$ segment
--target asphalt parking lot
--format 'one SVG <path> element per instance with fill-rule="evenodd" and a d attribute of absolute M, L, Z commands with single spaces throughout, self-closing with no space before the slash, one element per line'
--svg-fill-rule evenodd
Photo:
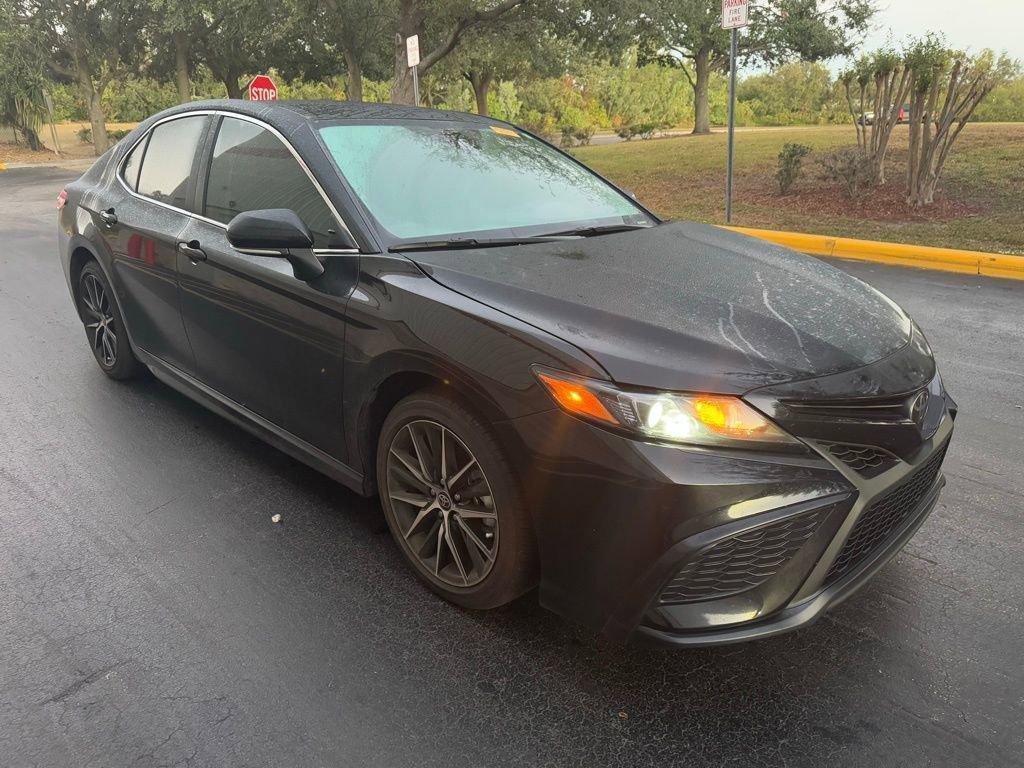
<path fill-rule="evenodd" d="M 0 766 L 27 766 L 670 766 L 1024 766 L 1024 283 L 845 262 L 841 266 L 887 292 L 913 314 L 929 337 L 962 415 L 945 470 L 949 483 L 933 515 L 901 554 L 859 594 L 809 629 L 775 639 L 721 649 L 680 651 L 614 646 L 541 610 L 532 595 L 497 613 L 467 613 L 432 598 L 407 572 L 375 507 L 151 379 L 124 385 L 107 380 L 95 365 L 72 307 L 56 254 L 54 197 L 73 172 L 18 169 L 0 173 Z"/>

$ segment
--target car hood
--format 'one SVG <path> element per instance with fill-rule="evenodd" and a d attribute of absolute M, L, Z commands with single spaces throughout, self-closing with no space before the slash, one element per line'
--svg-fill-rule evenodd
<path fill-rule="evenodd" d="M 912 322 L 892 301 L 863 282 L 819 260 L 755 239 L 711 226 L 679 222 L 617 234 L 539 244 L 406 254 L 439 283 L 569 341 L 590 354 L 616 382 L 669 390 L 742 393 L 758 387 L 838 373 L 873 363 L 909 343 Z"/>

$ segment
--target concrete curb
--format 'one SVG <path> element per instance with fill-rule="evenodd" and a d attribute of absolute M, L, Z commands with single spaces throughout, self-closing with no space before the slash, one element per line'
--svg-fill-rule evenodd
<path fill-rule="evenodd" d="M 740 227 L 724 227 L 730 230 L 769 241 L 805 253 L 827 257 L 859 260 L 1019 280 L 1024 280 L 1024 256 L 1018 256 L 855 239 Z"/>

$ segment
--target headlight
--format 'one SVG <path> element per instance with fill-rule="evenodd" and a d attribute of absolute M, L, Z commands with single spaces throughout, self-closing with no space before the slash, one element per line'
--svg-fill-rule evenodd
<path fill-rule="evenodd" d="M 607 383 L 537 367 L 535 374 L 563 410 L 587 420 L 630 431 L 655 440 L 697 445 L 748 448 L 756 444 L 799 445 L 796 440 L 737 397 L 711 394 L 643 392 L 621 390 Z"/>

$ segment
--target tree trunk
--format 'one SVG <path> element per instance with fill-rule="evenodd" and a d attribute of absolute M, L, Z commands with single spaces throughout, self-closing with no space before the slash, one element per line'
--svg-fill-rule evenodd
<path fill-rule="evenodd" d="M 79 89 L 80 95 L 87 106 L 91 127 L 94 150 L 97 157 L 101 155 L 110 147 L 105 124 L 105 117 L 101 101 L 102 93 L 98 92 L 93 81 L 87 58 L 83 55 L 75 55 L 74 60 L 75 79 Z"/>
<path fill-rule="evenodd" d="M 358 58 L 352 50 L 346 48 L 343 52 L 346 65 L 347 76 L 346 91 L 346 96 L 348 101 L 363 102 L 362 74 L 361 65 Z"/>
<path fill-rule="evenodd" d="M 91 93 L 87 101 L 95 154 L 98 156 L 102 155 L 109 147 L 109 141 L 105 124 L 105 117 L 101 102 L 101 95 L 90 87 Z"/>
<path fill-rule="evenodd" d="M 422 37 L 424 14 L 420 4 L 420 0 L 401 0 L 395 47 L 395 74 L 392 86 L 392 102 L 396 104 L 415 105 L 415 96 L 412 71 L 408 65 L 406 47 L 406 40 L 409 36 L 420 34 L 422 44 Z"/>
<path fill-rule="evenodd" d="M 228 73 L 223 79 L 224 84 L 226 88 L 227 94 L 229 99 L 243 99 L 243 94 L 242 89 L 240 85 L 238 76 L 232 73 Z"/>
<path fill-rule="evenodd" d="M 695 75 L 693 83 L 694 93 L 695 121 L 693 134 L 711 134 L 710 122 L 709 85 L 711 71 L 710 60 L 710 55 L 707 51 L 701 50 L 696 54 L 694 62 L 695 66 Z"/>
<path fill-rule="evenodd" d="M 17 139 L 19 131 L 25 142 L 32 151 L 41 151 L 44 147 L 35 129 L 27 125 L 21 125 L 19 126 L 13 126 L 16 140 Z"/>
<path fill-rule="evenodd" d="M 489 90 L 493 80 L 493 75 L 488 72 L 469 72 L 467 77 L 473 87 L 477 108 L 477 113 L 482 116 L 489 116 L 488 96 Z"/>
<path fill-rule="evenodd" d="M 191 91 L 188 67 L 188 42 L 186 34 L 182 29 L 173 33 L 173 40 L 175 52 L 175 77 L 179 103 L 185 104 L 191 100 Z"/>

